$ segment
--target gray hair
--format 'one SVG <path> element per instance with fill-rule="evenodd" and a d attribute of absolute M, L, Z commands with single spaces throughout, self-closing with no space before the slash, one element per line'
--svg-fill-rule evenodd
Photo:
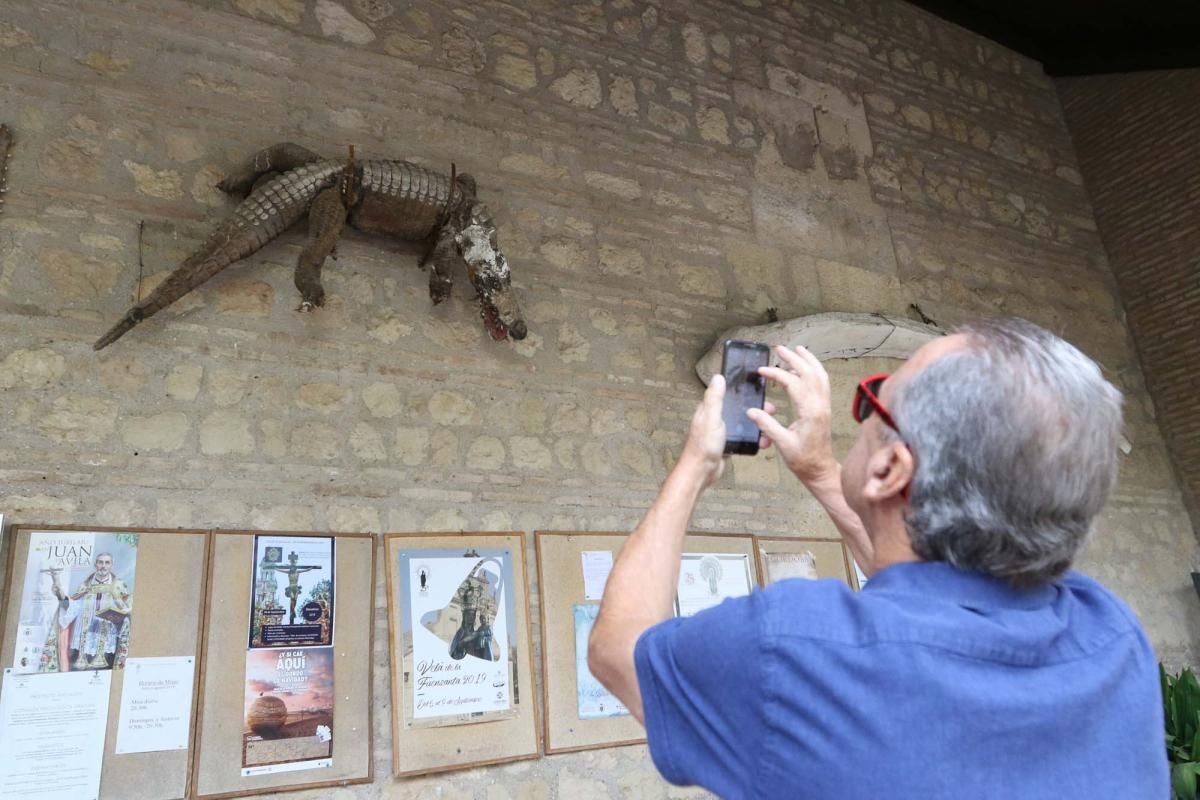
<path fill-rule="evenodd" d="M 1015 586 L 1037 586 L 1057 579 L 1069 568 L 1116 481 L 1122 394 L 1104 378 L 1098 365 L 1066 341 L 1027 321 L 1008 317 L 969 325 L 957 330 L 967 338 L 966 347 L 940 357 L 899 388 L 892 405 L 903 440 L 911 446 L 917 461 L 905 520 L 915 554 L 922 558 L 1002 577 Z"/>

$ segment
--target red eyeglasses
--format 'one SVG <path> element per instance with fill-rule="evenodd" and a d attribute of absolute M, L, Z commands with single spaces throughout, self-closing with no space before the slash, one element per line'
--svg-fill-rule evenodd
<path fill-rule="evenodd" d="M 882 422 L 899 434 L 899 430 L 890 413 L 877 397 L 883 382 L 890 376 L 884 372 L 864 378 L 857 386 L 852 408 L 852 414 L 857 423 L 861 424 L 873 413 L 878 413 Z"/>

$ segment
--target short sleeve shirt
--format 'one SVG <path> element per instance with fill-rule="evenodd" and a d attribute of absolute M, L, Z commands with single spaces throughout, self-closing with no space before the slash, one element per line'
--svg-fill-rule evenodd
<path fill-rule="evenodd" d="M 999 580 L 933 561 L 891 565 L 856 593 L 839 581 L 787 580 L 684 619 L 671 619 L 648 630 L 637 642 L 635 658 L 651 755 L 659 771 L 672 783 L 701 785 L 724 798 L 921 798 L 1020 798 L 1024 800 L 1167 798 L 1169 789 L 1157 661 L 1143 632 L 1129 608 L 1095 581 L 1072 571 L 1060 583 L 1021 591 Z"/>

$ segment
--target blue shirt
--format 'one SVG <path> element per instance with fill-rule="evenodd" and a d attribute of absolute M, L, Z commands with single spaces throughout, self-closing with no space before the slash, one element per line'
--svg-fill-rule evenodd
<path fill-rule="evenodd" d="M 1124 604 L 1095 581 L 1072 571 L 1060 583 L 1022 592 L 986 575 L 957 570 L 944 562 L 897 563 L 879 573 L 857 594 L 839 581 L 788 580 L 685 619 L 671 619 L 646 631 L 636 645 L 635 658 L 651 755 L 659 771 L 673 784 L 698 784 L 725 798 L 867 798 L 1051 800 L 1167 800 L 1169 792 L 1162 706 L 1156 658 L 1137 621 Z"/>

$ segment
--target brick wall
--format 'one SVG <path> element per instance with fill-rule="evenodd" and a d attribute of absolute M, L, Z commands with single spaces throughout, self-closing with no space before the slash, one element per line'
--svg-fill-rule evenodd
<path fill-rule="evenodd" d="M 1063 333 L 1100 361 L 1128 396 L 1128 435 L 1134 446 L 1083 567 L 1127 598 L 1170 664 L 1193 663 L 1200 634 L 1187 566 L 1195 545 L 1127 332 L 1054 87 L 1035 64 L 896 1 L 656 1 L 335 0 L 12 0 L 0 21 L 0 109 L 17 134 L 0 237 L 0 501 L 11 522 L 342 530 L 631 530 L 672 463 L 701 388 L 691 367 L 724 327 L 763 320 L 768 305 L 788 316 L 824 310 L 905 313 L 914 301 L 943 326 L 996 311 L 1021 314 Z M 494 209 L 528 318 L 530 337 L 516 346 L 488 341 L 461 276 L 451 301 L 432 309 L 413 247 L 350 232 L 326 272 L 327 308 L 302 316 L 290 275 L 302 237 L 290 233 L 97 355 L 89 346 L 143 290 L 175 265 L 231 207 L 212 186 L 225 169 L 257 148 L 286 138 L 339 158 L 351 142 L 360 154 L 410 158 L 471 172 Z M 377 671 L 376 785 L 336 791 L 335 797 L 519 799 L 698 796 L 659 781 L 643 748 L 620 748 L 420 780 L 392 782 L 387 671 Z M 829 523 L 770 454 L 738 461 L 698 510 L 695 528 L 712 531 L 831 534 Z M 847 408 L 854 379 L 886 364 L 830 362 L 836 406 Z M 835 446 L 844 453 L 856 426 L 839 410 Z M 377 661 L 385 662 L 386 618 L 379 589 Z M 139 220 L 144 284 L 139 288 Z"/>
<path fill-rule="evenodd" d="M 1085 77 L 1059 81 L 1059 92 L 1078 155 L 1080 165 L 1141 360 L 1149 390 L 1192 515 L 1193 529 L 1200 531 L 1200 355 L 1200 70 Z"/>

